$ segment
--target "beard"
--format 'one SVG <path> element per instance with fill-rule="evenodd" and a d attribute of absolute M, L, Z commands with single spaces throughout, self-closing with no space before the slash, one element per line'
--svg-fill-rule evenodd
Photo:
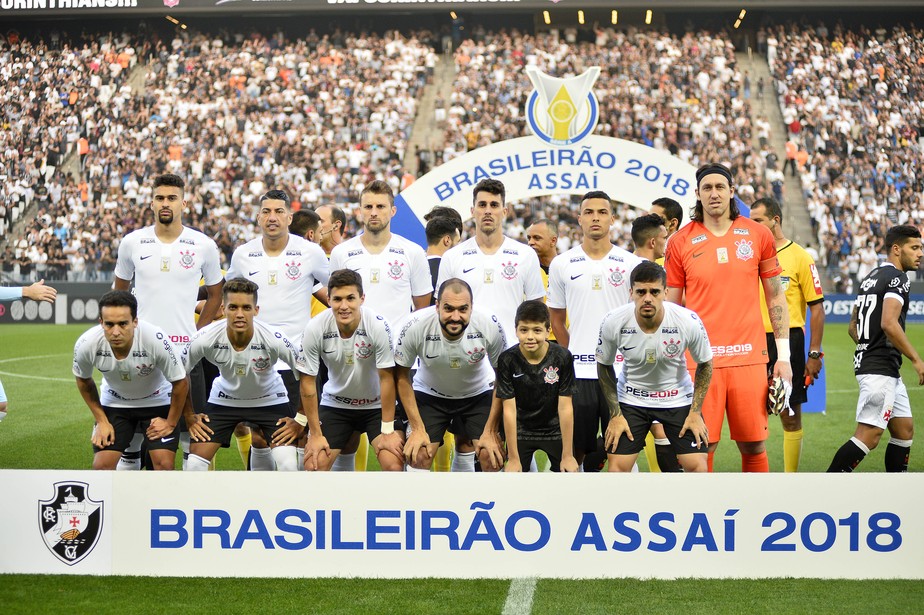
<path fill-rule="evenodd" d="M 448 336 L 453 337 L 461 335 L 469 324 L 462 321 L 456 321 L 444 322 L 440 319 L 440 327 Z M 456 325 L 460 326 L 458 334 L 454 334 L 449 331 L 448 327 L 452 325 Z"/>

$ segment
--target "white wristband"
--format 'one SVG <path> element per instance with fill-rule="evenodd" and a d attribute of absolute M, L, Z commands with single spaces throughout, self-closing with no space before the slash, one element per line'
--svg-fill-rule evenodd
<path fill-rule="evenodd" d="M 381 426 L 381 434 L 386 435 L 393 433 L 395 431 L 394 426 L 394 420 L 387 422 L 382 421 Z"/>
<path fill-rule="evenodd" d="M 791 362 L 791 355 L 790 351 L 789 338 L 785 339 L 776 339 L 777 355 L 777 361 L 781 361 L 789 363 Z"/>
<path fill-rule="evenodd" d="M 293 420 L 303 427 L 307 427 L 308 421 L 307 417 L 303 414 L 300 413 L 296 413 Z"/>

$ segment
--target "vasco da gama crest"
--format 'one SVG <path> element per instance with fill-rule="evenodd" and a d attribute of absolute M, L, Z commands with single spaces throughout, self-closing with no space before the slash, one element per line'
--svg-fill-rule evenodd
<path fill-rule="evenodd" d="M 50 500 L 39 500 L 39 524 L 46 546 L 58 559 L 68 565 L 74 565 L 86 557 L 95 547 L 101 534 L 103 519 L 103 502 L 90 499 L 88 495 L 88 484 L 80 482 L 55 482 L 55 491 Z"/>

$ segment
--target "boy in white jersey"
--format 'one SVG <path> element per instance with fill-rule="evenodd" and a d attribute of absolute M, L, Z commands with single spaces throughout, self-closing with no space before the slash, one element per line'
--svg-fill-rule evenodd
<path fill-rule="evenodd" d="M 73 368 L 78 390 L 96 420 L 92 438 L 95 454 L 92 468 L 99 470 L 112 470 L 116 468 L 122 453 L 129 444 L 139 424 L 143 427 L 154 470 L 173 470 L 178 441 L 177 425 L 188 397 L 189 385 L 179 354 L 160 328 L 137 318 L 138 305 L 135 297 L 126 291 L 109 291 L 100 300 L 100 324 L 85 332 L 75 344 Z M 103 373 L 102 396 L 92 377 L 94 367 Z"/>
<path fill-rule="evenodd" d="M 428 471 L 449 424 L 455 419 L 463 431 L 462 436 L 474 441 L 485 470 L 497 470 L 503 465 L 503 456 L 494 427 L 500 420 L 499 412 L 491 424 L 493 388 L 498 357 L 506 347 L 505 335 L 497 317 L 472 310 L 471 288 L 463 280 L 452 278 L 442 284 L 438 292 L 437 305 L 414 313 L 401 330 L 395 348 L 398 394 L 407 414 L 410 430 L 404 450 L 407 461 L 414 470 Z M 419 357 L 420 365 L 411 383 L 410 370 Z"/>
<path fill-rule="evenodd" d="M 598 433 L 609 419 L 609 411 L 598 386 L 595 354 L 600 321 L 608 311 L 630 303 L 629 276 L 642 259 L 612 244 L 609 237 L 610 229 L 615 222 L 612 201 L 604 191 L 591 191 L 582 197 L 578 221 L 583 233 L 582 243 L 554 258 L 549 269 L 549 305 L 551 316 L 552 330 L 558 343 L 569 349 L 574 357 L 575 390 L 573 395 L 574 417 L 574 455 L 580 465 L 585 456 L 596 449 Z M 621 366 L 621 354 L 615 357 L 617 371 Z"/>
<path fill-rule="evenodd" d="M 297 469 L 296 443 L 303 434 L 307 420 L 304 414 L 290 407 L 282 378 L 274 368 L 280 359 L 293 371 L 304 369 L 300 352 L 281 332 L 255 319 L 259 312 L 257 284 L 242 278 L 231 278 L 223 287 L 225 321 L 215 323 L 195 334 L 183 357 L 188 368 L 205 358 L 218 367 L 220 374 L 213 384 L 205 412 L 186 418 L 192 442 L 187 470 L 206 471 L 219 446 L 228 447 L 232 434 L 237 423 L 248 422 L 262 429 L 264 436 L 270 443 L 277 471 L 293 471 Z"/>
<path fill-rule="evenodd" d="M 384 471 L 403 471 L 403 436 L 394 427 L 395 403 L 394 360 L 391 331 L 386 319 L 365 307 L 362 278 L 355 270 L 343 269 L 332 272 L 328 289 L 332 306 L 308 323 L 302 338 L 303 364 L 301 381 L 302 403 L 308 418 L 309 437 L 305 452 L 305 469 L 310 470 L 328 470 L 354 432 L 366 433 Z M 327 365 L 329 378 L 324 384 L 319 407 L 316 378 L 321 360 Z"/>
<path fill-rule="evenodd" d="M 605 434 L 610 472 L 628 472 L 632 469 L 654 419 L 662 425 L 684 471 L 705 473 L 708 435 L 701 411 L 712 373 L 712 352 L 704 325 L 695 313 L 676 304 L 665 302 L 666 275 L 661 265 L 646 260 L 634 269 L 630 277 L 633 303 L 610 311 L 601 323 L 596 353 L 599 382 L 610 410 L 610 419 Z M 691 381 L 686 365 L 686 349 L 697 364 L 695 381 Z M 618 379 L 612 363 L 620 353 L 623 357 L 623 369 Z"/>
<path fill-rule="evenodd" d="M 302 237 L 288 233 L 292 218 L 289 195 L 281 190 L 270 190 L 261 196 L 257 224 L 263 235 L 235 248 L 226 278 L 244 277 L 259 285 L 260 320 L 278 329 L 290 340 L 299 340 L 311 316 L 311 299 L 313 294 L 324 306 L 328 304 L 326 289 L 313 290 L 317 284 L 326 285 L 329 274 L 329 263 L 320 246 Z M 268 445 L 256 432 L 253 438 L 249 468 L 254 469 L 270 469 L 271 460 Z M 300 405 L 298 377 L 282 362 L 275 365 L 285 384 L 290 404 L 294 410 Z"/>
<path fill-rule="evenodd" d="M 390 186 L 385 181 L 377 180 L 364 187 L 360 197 L 360 209 L 363 219 L 363 233 L 336 246 L 330 254 L 330 270 L 351 269 L 360 273 L 369 306 L 387 319 L 390 325 L 394 326 L 411 312 L 429 305 L 433 289 L 425 252 L 419 245 L 399 235 L 392 233 L 390 229 L 391 219 L 395 215 L 394 196 Z"/>
<path fill-rule="evenodd" d="M 184 197 L 185 181 L 177 175 L 165 174 L 154 178 L 152 208 L 155 214 L 155 224 L 129 233 L 119 244 L 113 289 L 128 290 L 134 277 L 134 294 L 138 300 L 139 317 L 162 328 L 171 342 L 182 352 L 196 331 L 212 322 L 220 307 L 222 278 L 219 253 L 216 242 L 200 232 L 182 225 L 182 214 L 188 203 Z M 200 409 L 205 402 L 205 381 L 199 366 L 190 376 L 193 404 Z M 194 318 L 200 280 L 204 280 L 208 297 L 197 322 Z M 134 452 L 134 459 L 139 459 L 140 436 L 127 451 Z M 188 437 L 184 431 L 182 437 L 184 449 L 188 447 Z M 137 468 L 137 461 L 130 461 Z"/>

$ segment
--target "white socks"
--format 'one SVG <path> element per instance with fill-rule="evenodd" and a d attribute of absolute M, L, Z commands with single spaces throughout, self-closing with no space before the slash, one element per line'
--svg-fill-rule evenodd
<path fill-rule="evenodd" d="M 270 449 L 272 458 L 275 462 L 277 471 L 297 471 L 297 447 L 293 446 L 279 446 Z"/>
<path fill-rule="evenodd" d="M 271 471 L 275 470 L 272 453 L 270 448 L 257 448 L 252 446 L 250 450 L 250 471 Z"/>
<path fill-rule="evenodd" d="M 190 454 L 186 462 L 184 469 L 186 471 L 209 471 L 210 461 L 194 454 Z"/>
<path fill-rule="evenodd" d="M 353 472 L 355 469 L 355 453 L 351 454 L 344 454 L 340 453 L 335 459 L 330 470 L 336 472 Z"/>
<path fill-rule="evenodd" d="M 456 450 L 451 465 L 451 472 L 474 472 L 475 470 L 474 459 L 475 461 L 475 455 L 474 451 L 470 452 L 460 452 Z"/>

